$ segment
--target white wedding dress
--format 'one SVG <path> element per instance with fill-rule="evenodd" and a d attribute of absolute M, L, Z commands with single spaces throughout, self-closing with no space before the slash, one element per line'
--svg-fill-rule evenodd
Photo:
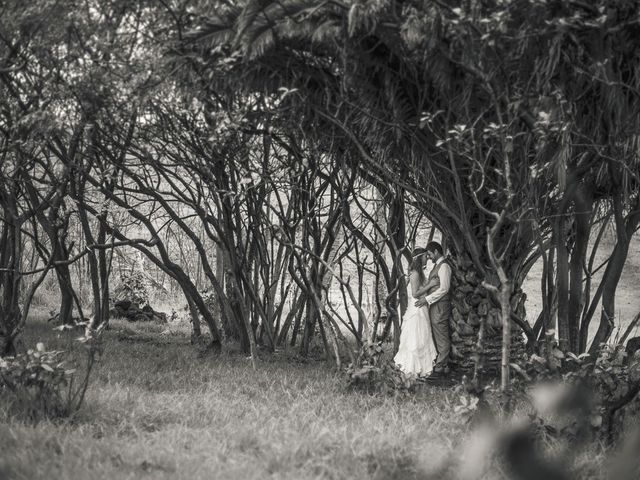
<path fill-rule="evenodd" d="M 403 372 L 408 375 L 427 375 L 431 373 L 434 361 L 437 355 L 432 335 L 428 308 L 427 306 L 419 307 L 414 306 L 417 299 L 414 299 L 412 290 L 410 285 L 409 290 L 409 304 L 404 316 L 401 331 L 399 350 L 394 358 L 394 362 L 398 365 Z M 409 282 L 415 284 L 418 282 Z"/>

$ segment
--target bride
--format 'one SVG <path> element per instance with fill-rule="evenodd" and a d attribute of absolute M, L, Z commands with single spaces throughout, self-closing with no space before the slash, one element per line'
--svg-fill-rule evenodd
<path fill-rule="evenodd" d="M 401 332 L 399 350 L 394 358 L 395 362 L 405 374 L 424 376 L 431 374 L 434 361 L 437 355 L 431 331 L 428 306 L 416 307 L 411 299 L 404 317 Z M 421 249 L 414 253 L 413 261 L 410 266 L 409 280 L 411 295 L 416 300 L 425 295 L 429 288 L 434 286 L 426 282 L 426 277 L 423 270 L 425 265 L 425 251 Z"/>

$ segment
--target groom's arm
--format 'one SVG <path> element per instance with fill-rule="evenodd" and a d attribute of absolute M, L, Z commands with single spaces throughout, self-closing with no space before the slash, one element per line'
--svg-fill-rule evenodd
<path fill-rule="evenodd" d="M 428 303 L 426 297 L 427 296 L 422 296 L 422 297 L 418 299 L 415 303 L 416 308 L 417 307 L 421 307 L 427 305 L 428 305 Z"/>
<path fill-rule="evenodd" d="M 436 280 L 432 279 L 422 286 L 416 291 L 416 298 L 418 298 L 426 296 L 428 291 L 432 289 L 436 284 Z"/>

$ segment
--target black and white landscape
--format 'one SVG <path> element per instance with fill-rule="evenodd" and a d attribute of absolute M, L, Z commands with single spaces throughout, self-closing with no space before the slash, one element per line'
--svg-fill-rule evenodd
<path fill-rule="evenodd" d="M 640 294 L 640 1 L 631 0 L 0 0 L 0 479 L 514 479 L 637 479 L 640 475 Z"/>

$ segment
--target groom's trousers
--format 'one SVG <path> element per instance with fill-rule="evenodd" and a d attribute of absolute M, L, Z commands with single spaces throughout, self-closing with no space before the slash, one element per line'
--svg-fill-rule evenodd
<path fill-rule="evenodd" d="M 432 333 L 437 353 L 434 368 L 434 372 L 442 372 L 448 365 L 451 350 L 450 327 L 450 319 L 452 311 L 451 303 L 449 299 L 444 299 L 433 304 L 429 308 L 430 320 Z"/>

